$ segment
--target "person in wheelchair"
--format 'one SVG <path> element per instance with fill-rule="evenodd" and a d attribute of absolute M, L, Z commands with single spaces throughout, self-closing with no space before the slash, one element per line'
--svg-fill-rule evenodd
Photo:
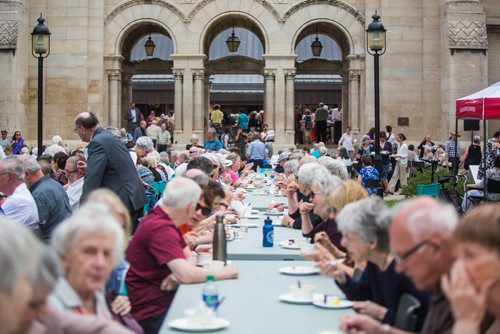
<path fill-rule="evenodd" d="M 483 197 L 484 193 L 485 183 L 483 178 L 480 183 L 476 184 L 468 185 L 471 190 L 467 191 L 464 197 L 462 204 L 462 208 L 463 212 L 466 212 L 475 205 L 471 199 L 471 198 L 476 197 L 476 198 Z M 495 157 L 493 168 L 486 170 L 486 180 L 493 180 L 493 182 L 500 183 L 500 154 Z M 487 201 L 500 201 L 500 190 L 497 185 L 497 188 L 495 192 L 487 191 Z"/>

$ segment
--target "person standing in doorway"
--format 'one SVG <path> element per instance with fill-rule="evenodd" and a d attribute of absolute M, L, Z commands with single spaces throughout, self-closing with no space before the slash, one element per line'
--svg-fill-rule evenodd
<path fill-rule="evenodd" d="M 315 112 L 315 116 L 314 118 L 315 122 L 316 134 L 316 142 L 326 142 L 328 111 L 328 110 L 324 108 L 324 103 L 321 102 Z"/>
<path fill-rule="evenodd" d="M 137 108 L 136 107 L 134 102 L 130 102 L 129 107 L 126 112 L 125 116 L 125 120 L 127 120 L 127 132 L 132 134 L 134 131 L 139 125 L 141 118 L 139 109 Z"/>

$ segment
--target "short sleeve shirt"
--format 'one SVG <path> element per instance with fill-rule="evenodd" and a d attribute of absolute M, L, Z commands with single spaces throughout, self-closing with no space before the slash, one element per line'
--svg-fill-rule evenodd
<path fill-rule="evenodd" d="M 167 312 L 176 291 L 164 291 L 160 290 L 161 283 L 171 272 L 167 265 L 170 261 L 185 258 L 183 251 L 186 244 L 179 230 L 160 206 L 156 206 L 142 221 L 132 239 L 126 253 L 126 260 L 131 264 L 126 277 L 126 286 L 132 306 L 132 315 L 137 320 L 141 320 Z"/>

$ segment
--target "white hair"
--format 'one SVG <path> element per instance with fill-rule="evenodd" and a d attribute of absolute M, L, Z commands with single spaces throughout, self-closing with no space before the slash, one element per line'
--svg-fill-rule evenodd
<path fill-rule="evenodd" d="M 197 140 L 195 141 L 199 141 L 199 136 L 196 134 L 192 134 L 190 137 L 190 141 Z"/>
<path fill-rule="evenodd" d="M 384 200 L 373 196 L 347 204 L 340 212 L 337 217 L 338 228 L 344 234 L 348 230 L 358 233 L 363 242 L 367 244 L 377 239 L 377 249 L 384 252 L 389 252 L 389 247 L 388 228 L 391 221 L 390 211 L 385 205 Z"/>
<path fill-rule="evenodd" d="M 9 172 L 14 175 L 13 176 L 22 181 L 24 180 L 24 174 L 25 176 L 24 167 L 20 160 L 15 156 L 7 156 L 6 158 L 0 161 L 0 162 L 3 166 L 4 172 Z"/>
<path fill-rule="evenodd" d="M 218 157 L 215 153 L 213 153 L 207 152 L 209 153 L 204 153 L 199 156 L 204 157 L 208 159 L 212 164 L 217 164 L 220 168 L 221 164 L 221 163 Z"/>
<path fill-rule="evenodd" d="M 331 175 L 329 171 L 322 166 L 318 165 L 322 167 L 318 169 L 315 174 L 313 183 L 317 184 L 319 187 L 322 195 L 325 200 L 327 199 L 329 194 L 336 188 L 342 184 L 342 180 L 338 177 L 334 175 Z"/>
<path fill-rule="evenodd" d="M 333 158 L 324 156 L 325 157 L 320 157 L 318 160 L 322 166 L 323 165 L 332 175 L 335 175 L 339 177 L 343 180 L 348 180 L 350 179 L 349 174 L 345 165 L 342 161 L 334 159 Z"/>
<path fill-rule="evenodd" d="M 318 146 L 318 149 L 320 156 L 325 156 L 328 152 L 328 150 L 326 146 Z"/>
<path fill-rule="evenodd" d="M 7 295 L 11 295 L 17 283 L 29 277 L 26 276 L 31 273 L 36 269 L 37 263 L 37 255 L 42 247 L 40 243 L 29 229 L 23 225 L 19 223 L 11 221 L 0 215 L 0 266 L 1 270 L 0 281 L 0 290 Z"/>
<path fill-rule="evenodd" d="M 292 174 L 296 176 L 298 175 L 299 167 L 299 161 L 296 159 L 292 160 L 290 160 L 285 163 L 284 168 L 284 172 Z"/>
<path fill-rule="evenodd" d="M 137 139 L 135 145 L 136 147 L 144 149 L 149 152 L 153 151 L 154 147 L 152 139 L 146 136 L 142 136 L 138 138 Z"/>
<path fill-rule="evenodd" d="M 168 207 L 179 209 L 185 208 L 191 204 L 193 205 L 197 203 L 202 193 L 201 189 L 194 181 L 184 177 L 177 177 L 170 181 L 167 185 L 165 189 L 164 194 L 162 198 L 162 204 Z"/>
<path fill-rule="evenodd" d="M 71 249 L 80 238 L 87 237 L 91 237 L 95 235 L 108 235 L 113 237 L 114 241 L 112 254 L 113 260 L 113 267 L 117 265 L 119 261 L 123 258 L 125 243 L 125 235 L 123 229 L 112 215 L 107 207 L 101 204 L 95 203 L 86 203 L 77 210 L 73 215 L 58 226 L 52 236 L 52 246 L 62 260 L 69 254 Z"/>
<path fill-rule="evenodd" d="M 315 163 L 309 163 L 302 165 L 299 170 L 298 175 L 298 179 L 299 183 L 301 183 L 310 187 L 310 185 L 311 187 L 314 180 L 316 172 L 321 168 L 325 168 L 319 164 Z"/>
<path fill-rule="evenodd" d="M 37 163 L 36 157 L 28 155 L 21 155 L 23 156 L 18 156 L 19 162 L 20 160 L 24 168 L 25 172 L 31 173 L 35 173 L 41 170 L 41 166 Z"/>
<path fill-rule="evenodd" d="M 60 143 L 61 141 L 62 143 L 62 138 L 58 135 L 54 136 L 53 135 L 51 142 L 52 140 L 52 144 L 56 144 L 56 145 Z"/>
<path fill-rule="evenodd" d="M 458 216 L 456 210 L 452 205 L 441 203 L 433 199 L 434 202 L 429 205 L 423 205 L 416 208 L 407 214 L 403 221 L 414 242 L 433 236 L 439 236 L 446 240 L 450 239 L 458 223 Z M 408 206 L 413 205 L 414 201 L 407 201 L 393 208 L 393 215 L 396 216 L 401 211 L 407 209 Z"/>

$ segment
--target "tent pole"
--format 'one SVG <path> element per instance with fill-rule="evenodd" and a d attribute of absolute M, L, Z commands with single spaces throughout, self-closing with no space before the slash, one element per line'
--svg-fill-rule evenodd
<path fill-rule="evenodd" d="M 459 157 L 458 146 L 458 120 L 456 117 L 455 136 L 455 156 L 453 160 L 453 173 L 455 177 L 455 181 L 458 173 L 459 161 L 460 161 Z"/>

